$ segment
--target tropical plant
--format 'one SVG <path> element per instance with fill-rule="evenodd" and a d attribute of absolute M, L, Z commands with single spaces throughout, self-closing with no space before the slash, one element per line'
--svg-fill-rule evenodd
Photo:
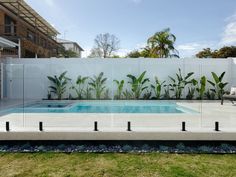
<path fill-rule="evenodd" d="M 104 93 L 104 99 L 109 100 L 110 98 L 109 94 L 110 95 L 109 89 L 106 89 Z"/>
<path fill-rule="evenodd" d="M 223 95 L 224 93 L 225 95 L 225 91 L 224 89 L 228 84 L 226 81 L 224 84 L 223 79 L 225 75 L 225 72 L 224 72 L 219 76 L 217 76 L 217 74 L 213 72 L 212 71 L 212 76 L 214 81 L 212 81 L 208 80 L 208 84 L 209 82 L 212 87 L 212 89 L 209 89 L 218 97 L 216 98 L 221 99 Z"/>
<path fill-rule="evenodd" d="M 152 93 L 151 89 L 146 89 L 143 95 L 143 100 L 147 100 L 151 99 Z"/>
<path fill-rule="evenodd" d="M 92 89 L 88 84 L 85 90 L 85 98 L 88 100 L 92 99 L 92 94 L 91 93 Z"/>
<path fill-rule="evenodd" d="M 52 77 L 50 76 L 47 77 L 51 82 L 53 85 L 48 87 L 52 90 L 49 92 L 55 93 L 53 94 L 57 95 L 57 99 L 60 100 L 62 99 L 62 97 L 66 90 L 66 86 L 68 82 L 70 79 L 66 77 L 66 73 L 68 72 L 64 72 L 58 76 L 56 76 L 56 75 Z"/>
<path fill-rule="evenodd" d="M 155 95 L 156 100 L 157 99 L 160 99 L 161 97 L 162 88 L 165 82 L 166 81 L 161 82 L 156 76 L 155 79 L 155 85 L 152 84 L 151 87 L 154 91 Z"/>
<path fill-rule="evenodd" d="M 104 73 L 102 72 L 97 76 L 92 77 L 94 78 L 90 78 L 90 82 L 88 83 L 91 87 L 91 88 L 95 93 L 96 99 L 101 99 L 101 97 L 105 90 L 106 86 L 105 86 L 107 79 L 108 78 L 104 78 Z"/>
<path fill-rule="evenodd" d="M 88 77 L 83 77 L 79 75 L 76 81 L 76 86 L 72 84 L 71 90 L 72 89 L 74 89 L 77 95 L 78 100 L 79 99 L 83 99 L 83 95 L 85 95 L 85 84 L 88 79 Z"/>
<path fill-rule="evenodd" d="M 170 98 L 170 92 L 169 85 L 164 85 L 164 89 L 165 87 L 163 97 L 165 100 L 169 100 Z"/>
<path fill-rule="evenodd" d="M 208 100 L 214 100 L 216 95 L 214 92 L 210 91 L 210 89 L 208 89 L 205 94 L 205 96 L 207 99 Z"/>
<path fill-rule="evenodd" d="M 200 80 L 200 83 L 197 84 L 197 86 L 196 90 L 198 94 L 198 98 L 196 98 L 202 100 L 204 98 L 204 94 L 206 89 L 206 82 L 207 80 L 205 76 L 202 76 Z"/>
<path fill-rule="evenodd" d="M 188 87 L 188 92 L 186 96 L 186 99 L 191 100 L 194 98 L 194 93 L 195 95 L 196 88 L 195 88 L 198 83 L 197 80 L 193 79 L 192 79 L 189 84 L 191 85 Z"/>
<path fill-rule="evenodd" d="M 175 35 L 171 34 L 169 28 L 168 28 L 156 33 L 151 37 L 148 39 L 147 44 L 148 44 L 146 48 L 144 49 L 149 55 L 149 57 L 154 58 L 163 58 L 174 57 L 178 57 L 178 51 L 175 49 L 174 44 L 176 40 L 176 39 Z"/>
<path fill-rule="evenodd" d="M 124 80 L 118 81 L 119 80 L 114 80 L 115 84 L 116 82 L 117 87 L 117 91 L 114 97 L 116 99 L 122 99 L 122 95 L 124 86 L 124 82 L 125 84 Z"/>
<path fill-rule="evenodd" d="M 149 78 L 145 78 L 146 71 L 145 71 L 138 77 L 136 77 L 130 74 L 126 76 L 131 80 L 127 83 L 131 84 L 131 89 L 133 93 L 133 95 L 135 99 L 139 99 L 143 92 L 143 91 L 147 89 L 149 87 L 145 84 L 148 83 L 150 81 Z"/>
<path fill-rule="evenodd" d="M 123 93 L 125 99 L 127 100 L 132 99 L 132 93 L 126 89 Z"/>
<path fill-rule="evenodd" d="M 169 89 L 174 92 L 174 98 L 179 99 L 181 99 L 183 90 L 184 90 L 185 86 L 193 82 L 194 81 L 188 79 L 195 73 L 193 72 L 188 73 L 184 78 L 182 75 L 181 69 L 179 67 L 179 71 L 180 72 L 176 73 L 176 77 L 178 78 L 174 79 L 174 78 L 169 76 L 170 79 L 172 83 L 168 85 L 172 88 Z"/>

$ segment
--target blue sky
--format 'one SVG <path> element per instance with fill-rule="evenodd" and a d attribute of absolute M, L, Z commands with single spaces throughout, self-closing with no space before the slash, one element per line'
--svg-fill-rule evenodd
<path fill-rule="evenodd" d="M 36 11 L 53 25 L 61 33 L 61 37 L 78 42 L 85 50 L 84 55 L 85 57 L 93 46 L 93 40 L 97 34 L 108 32 L 117 36 L 121 41 L 119 54 L 123 55 L 131 50 L 140 48 L 144 46 L 147 38 L 156 32 L 168 27 L 171 27 L 171 32 L 177 36 L 176 48 L 179 50 L 181 57 L 188 57 L 192 56 L 198 51 L 205 47 L 218 48 L 225 45 L 232 45 L 236 44 L 236 0 L 26 0 Z"/>

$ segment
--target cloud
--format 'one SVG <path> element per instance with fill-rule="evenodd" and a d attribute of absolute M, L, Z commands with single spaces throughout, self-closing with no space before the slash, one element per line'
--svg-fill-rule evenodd
<path fill-rule="evenodd" d="M 196 42 L 181 44 L 176 47 L 177 50 L 179 51 L 180 57 L 190 57 L 194 56 L 200 51 L 205 48 L 210 48 L 215 49 L 220 46 L 219 45 L 217 41 L 203 41 L 199 42 Z"/>
<path fill-rule="evenodd" d="M 233 15 L 227 18 L 226 19 L 227 24 L 226 25 L 224 29 L 224 31 L 222 35 L 222 38 L 220 42 L 221 45 L 231 45 L 236 44 L 236 14 Z"/>

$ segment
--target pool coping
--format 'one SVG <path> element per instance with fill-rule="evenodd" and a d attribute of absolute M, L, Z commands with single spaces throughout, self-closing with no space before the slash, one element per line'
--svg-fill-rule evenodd
<path fill-rule="evenodd" d="M 130 131 L 132 132 L 124 131 L 100 131 L 96 132 L 92 131 L 46 131 L 41 132 L 37 131 L 24 131 L 4 132 L 0 132 L 0 141 L 9 140 L 30 140 L 28 141 L 35 140 L 73 140 L 107 140 L 111 141 L 118 140 L 165 140 L 173 141 L 174 140 L 201 141 L 236 141 L 236 130 L 230 131 L 224 131 L 224 130 L 217 132 L 213 130 L 202 130 L 198 129 L 200 130 L 195 130 L 183 132 L 175 130 L 172 131 L 168 130 L 158 131 Z"/>

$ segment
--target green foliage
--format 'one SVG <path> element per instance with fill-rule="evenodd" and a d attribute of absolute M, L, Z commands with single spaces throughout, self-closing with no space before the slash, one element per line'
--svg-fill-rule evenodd
<path fill-rule="evenodd" d="M 152 93 L 153 92 L 149 89 L 146 89 L 146 90 L 143 95 L 143 99 L 146 100 L 147 100 L 151 99 Z"/>
<path fill-rule="evenodd" d="M 145 57 L 141 54 L 143 53 L 138 51 L 139 50 L 133 50 L 135 51 L 130 51 L 132 52 L 128 53 L 127 58 L 136 58 Z"/>
<path fill-rule="evenodd" d="M 136 77 L 130 74 L 126 76 L 131 80 L 128 82 L 131 86 L 131 89 L 133 93 L 135 99 L 140 99 L 141 96 L 144 90 L 145 90 L 149 87 L 146 85 L 150 80 L 147 78 L 145 78 L 146 71 L 145 71 L 138 77 Z"/>
<path fill-rule="evenodd" d="M 101 99 L 101 97 L 105 90 L 106 86 L 105 86 L 107 79 L 108 78 L 104 78 L 104 73 L 102 72 L 97 76 L 92 77 L 94 78 L 90 78 L 90 80 L 89 84 L 91 87 L 91 88 L 95 93 L 96 99 Z"/>
<path fill-rule="evenodd" d="M 85 95 L 85 84 L 88 79 L 88 77 L 83 77 L 79 75 L 76 81 L 76 86 L 72 84 L 71 90 L 72 89 L 74 89 L 77 95 L 78 100 L 79 99 L 83 99 L 83 95 Z"/>
<path fill-rule="evenodd" d="M 120 100 L 118 99 L 122 99 L 122 95 L 124 86 L 124 82 L 125 84 L 124 80 L 118 81 L 119 80 L 114 80 L 115 84 L 116 82 L 117 87 L 117 91 L 115 96 L 114 97 L 114 98 Z"/>
<path fill-rule="evenodd" d="M 206 89 L 206 82 L 207 80 L 205 76 L 202 76 L 200 80 L 200 83 L 197 84 L 197 86 L 196 90 L 198 94 L 198 99 L 202 100 L 204 98 L 204 94 Z"/>
<path fill-rule="evenodd" d="M 180 68 L 178 73 L 176 73 L 176 79 L 173 79 L 175 78 L 169 76 L 170 79 L 172 83 L 170 85 L 169 83 L 170 89 L 170 91 L 174 92 L 174 98 L 177 99 L 181 99 L 183 90 L 184 90 L 185 86 L 196 81 L 190 80 L 188 79 L 195 73 L 191 72 L 186 75 L 188 76 L 183 77 L 181 71 L 181 70 Z"/>
<path fill-rule="evenodd" d="M 227 46 L 223 47 L 218 50 L 213 51 L 209 48 L 204 49 L 197 54 L 196 53 L 196 57 L 201 58 L 223 58 L 236 57 L 236 47 L 234 46 Z"/>
<path fill-rule="evenodd" d="M 214 100 L 216 95 L 214 92 L 212 92 L 208 89 L 205 94 L 205 97 L 209 100 Z"/>
<path fill-rule="evenodd" d="M 163 98 L 166 100 L 169 100 L 170 98 L 170 92 L 169 85 L 164 85 L 164 89 L 165 87 L 164 92 Z"/>
<path fill-rule="evenodd" d="M 68 72 L 64 72 L 58 76 L 55 75 L 54 77 L 49 76 L 47 77 L 51 82 L 54 85 L 48 87 L 51 89 L 51 92 L 57 95 L 58 100 L 61 100 L 63 95 L 64 94 L 66 90 L 66 86 L 68 82 L 70 79 L 66 77 L 66 73 Z"/>
<path fill-rule="evenodd" d="M 148 57 L 153 58 L 163 58 L 174 57 L 178 57 L 178 51 L 175 49 L 174 44 L 176 40 L 176 39 L 175 35 L 171 34 L 169 28 L 168 28 L 158 32 L 157 32 L 152 36 L 148 39 L 146 48 L 144 50 L 148 53 Z"/>
<path fill-rule="evenodd" d="M 198 83 L 198 81 L 194 79 L 192 79 L 189 84 L 191 85 L 188 87 L 188 92 L 186 96 L 186 99 L 191 100 L 193 99 L 195 94 L 196 88 L 195 87 Z"/>
<path fill-rule="evenodd" d="M 88 84 L 85 90 L 85 99 L 89 100 L 92 99 L 92 94 L 91 93 L 92 89 Z"/>
<path fill-rule="evenodd" d="M 225 92 L 224 88 L 228 85 L 227 81 L 225 84 L 223 81 L 224 75 L 225 77 L 225 72 L 224 72 L 219 76 L 217 76 L 217 74 L 213 72 L 212 73 L 213 81 L 208 80 L 208 84 L 209 82 L 212 87 L 213 88 L 209 90 L 211 91 L 216 95 L 218 99 L 221 99 L 223 95 Z"/>
<path fill-rule="evenodd" d="M 161 97 L 162 88 L 165 82 L 166 81 L 161 82 L 156 76 L 155 79 L 155 84 L 153 85 L 152 83 L 151 87 L 154 91 L 156 100 L 157 99 L 160 99 Z"/>
<path fill-rule="evenodd" d="M 71 50 L 68 50 L 62 49 L 59 51 L 59 55 L 60 57 L 69 58 L 77 58 L 78 56 L 79 55 L 75 52 Z"/>
<path fill-rule="evenodd" d="M 131 92 L 126 89 L 123 93 L 125 99 L 128 100 L 133 98 L 131 97 L 133 97 Z"/>
<path fill-rule="evenodd" d="M 210 48 L 206 48 L 204 49 L 198 53 L 197 52 L 196 57 L 201 58 L 212 58 L 213 54 L 212 55 L 212 50 Z"/>

